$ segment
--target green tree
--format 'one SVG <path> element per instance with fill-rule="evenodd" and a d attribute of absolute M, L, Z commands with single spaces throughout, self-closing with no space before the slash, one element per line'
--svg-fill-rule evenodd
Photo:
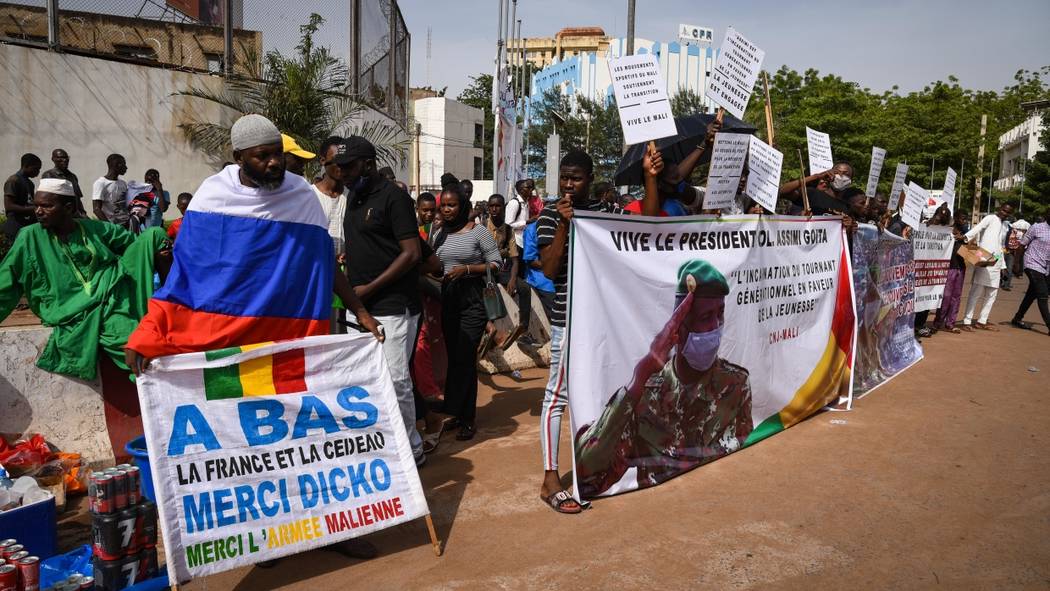
<path fill-rule="evenodd" d="M 682 88 L 671 97 L 671 107 L 674 118 L 683 117 L 706 112 L 704 104 L 704 97 L 700 94 L 688 88 Z"/>
<path fill-rule="evenodd" d="M 532 122 L 529 128 L 529 175 L 540 181 L 544 179 L 547 156 L 546 150 L 547 138 L 556 130 L 560 138 L 562 153 L 575 149 L 585 150 L 594 160 L 596 180 L 611 180 L 621 158 L 623 146 L 622 130 L 617 109 L 613 100 L 594 100 L 581 96 L 571 97 L 563 95 L 556 89 L 550 89 L 532 104 Z"/>
<path fill-rule="evenodd" d="M 238 115 L 256 113 L 266 116 L 283 132 L 293 137 L 307 150 L 315 151 L 325 138 L 334 134 L 363 136 L 374 144 L 381 162 L 394 165 L 404 164 L 409 140 L 401 126 L 378 120 L 367 120 L 368 105 L 349 94 L 349 70 L 341 60 L 333 56 L 328 48 L 315 45 L 313 37 L 325 21 L 319 14 L 311 14 L 308 24 L 300 26 L 300 41 L 291 57 L 274 50 L 267 53 L 259 66 L 255 66 L 249 77 L 227 79 L 221 91 L 213 91 L 204 87 L 194 86 L 174 94 L 222 105 Z M 192 145 L 217 160 L 226 160 L 230 153 L 230 125 L 204 120 L 196 120 L 179 126 Z M 312 173 L 316 164 L 312 162 L 308 171 Z"/>

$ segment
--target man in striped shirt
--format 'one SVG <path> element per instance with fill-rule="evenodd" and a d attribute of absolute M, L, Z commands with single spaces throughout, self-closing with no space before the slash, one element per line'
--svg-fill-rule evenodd
<path fill-rule="evenodd" d="M 592 200 L 590 186 L 594 179 L 592 158 L 582 151 L 574 150 L 566 154 L 560 162 L 559 181 L 559 202 L 544 207 L 537 221 L 537 237 L 543 273 L 555 283 L 555 300 L 551 315 L 551 352 L 549 380 L 545 392 L 541 416 L 541 447 L 545 472 L 540 496 L 555 510 L 562 513 L 579 513 L 583 508 L 568 492 L 562 489 L 558 471 L 558 446 L 561 422 L 567 399 L 567 384 L 560 366 L 565 328 L 568 272 L 568 234 L 570 221 L 576 209 L 614 213 L 625 213 L 616 203 Z"/>
<path fill-rule="evenodd" d="M 1015 267 L 1020 267 L 1023 260 L 1024 273 L 1029 277 L 1029 286 L 1019 308 L 1011 321 L 1012 326 L 1024 329 L 1032 329 L 1031 324 L 1024 322 L 1023 318 L 1033 302 L 1036 302 L 1045 325 L 1050 329 L 1050 309 L 1047 302 L 1050 291 L 1050 245 L 1050 215 L 1047 215 L 1043 222 L 1032 225 L 1020 241 L 1020 249 L 1016 258 Z"/>

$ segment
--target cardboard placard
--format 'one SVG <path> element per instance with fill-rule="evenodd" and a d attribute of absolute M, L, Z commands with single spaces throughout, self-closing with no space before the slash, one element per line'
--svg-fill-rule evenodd
<path fill-rule="evenodd" d="M 743 118 L 758 76 L 765 53 L 731 27 L 728 27 L 705 94 L 715 104 L 721 107 L 739 119 Z"/>
<path fill-rule="evenodd" d="M 607 60 L 616 100 L 625 141 L 628 145 L 639 144 L 651 140 L 677 135 L 677 129 L 667 95 L 666 86 L 655 57 L 651 54 L 641 54 Z"/>
<path fill-rule="evenodd" d="M 873 146 L 868 178 L 865 194 L 869 197 L 874 197 L 877 191 L 877 187 L 886 154 L 886 150 L 878 147 Z"/>
<path fill-rule="evenodd" d="M 783 154 L 756 137 L 750 136 L 748 157 L 749 173 L 746 188 L 747 194 L 766 209 L 775 212 L 778 195 L 783 161 Z"/>
<path fill-rule="evenodd" d="M 834 167 L 830 138 L 828 134 L 806 127 L 807 140 L 810 168 L 810 174 L 815 174 L 829 170 Z"/>
<path fill-rule="evenodd" d="M 717 133 L 715 137 L 707 185 L 703 205 L 703 209 L 719 209 L 731 207 L 735 199 L 743 166 L 748 154 L 751 135 L 745 134 Z"/>

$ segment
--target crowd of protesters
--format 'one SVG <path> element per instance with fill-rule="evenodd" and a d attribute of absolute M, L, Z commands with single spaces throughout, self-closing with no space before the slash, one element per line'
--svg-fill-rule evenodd
<path fill-rule="evenodd" d="M 703 210 L 703 193 L 689 182 L 721 126 L 717 121 L 708 126 L 706 138 L 680 162 L 665 163 L 663 154 L 651 147 L 643 158 L 644 188 L 639 199 L 621 196 L 611 182 L 595 182 L 592 158 L 579 149 L 561 158 L 556 192 L 544 200 L 530 178 L 516 181 L 511 195 L 493 194 L 475 205 L 472 183 L 444 174 L 440 194 L 422 193 L 414 200 L 388 167 L 379 167 L 375 146 L 361 136 L 329 137 L 312 154 L 259 114 L 240 118 L 230 131 L 234 160 L 202 185 L 252 196 L 263 207 L 300 207 L 302 217 L 326 228 L 332 243 L 320 251 L 297 252 L 312 268 L 331 260 L 331 269 L 286 281 L 314 282 L 338 296 L 325 322 L 291 326 L 281 339 L 354 329 L 372 333 L 380 340 L 417 466 L 423 466 L 446 432 L 465 442 L 477 434 L 478 361 L 493 347 L 538 348 L 546 343 L 530 329 L 534 298 L 551 323 L 549 375 L 539 415 L 543 473 L 539 493 L 544 503 L 560 513 L 578 513 L 584 508 L 561 484 L 558 443 L 568 394 L 561 359 L 566 322 L 569 226 L 576 210 L 669 217 L 728 212 Z M 158 354 L 251 344 L 258 333 L 248 324 L 204 339 L 186 336 L 194 331 L 145 304 L 155 288 L 163 284 L 169 268 L 191 284 L 209 263 L 182 259 L 198 249 L 192 244 L 173 249 L 182 220 L 163 221 L 171 200 L 156 169 L 145 170 L 143 182 L 127 181 L 124 156 L 112 153 L 91 189 L 92 212 L 84 211 L 80 184 L 65 149 L 52 151 L 53 166 L 36 186 L 32 179 L 40 174 L 41 158 L 27 153 L 4 186 L 5 234 L 13 246 L 0 266 L 0 320 L 25 297 L 31 310 L 57 330 L 39 364 L 46 369 L 90 378 L 99 348 L 122 367 L 138 374 Z M 942 304 L 931 323 L 928 312 L 916 314 L 916 336 L 928 337 L 938 331 L 998 330 L 988 320 L 999 289 L 1011 290 L 1012 276 L 1028 275 L 1028 291 L 1011 324 L 1031 330 L 1022 318 L 1034 302 L 1048 325 L 1047 286 L 1050 231 L 1045 220 L 1030 226 L 1015 219 L 1008 203 L 970 228 L 967 213 L 941 204 L 930 209 L 922 224 L 950 227 L 955 240 Z M 910 238 L 899 212 L 902 200 L 868 196 L 854 186 L 853 167 L 842 161 L 829 170 L 783 184 L 778 191 L 790 214 L 842 216 L 848 237 L 861 222 Z M 961 325 L 956 325 L 967 269 L 959 249 L 979 246 L 995 255 L 995 263 L 974 269 Z M 509 293 L 519 310 L 508 333 L 498 333 L 495 321 L 504 315 L 491 293 L 497 283 Z M 730 213 L 769 213 L 746 194 L 746 166 Z M 194 209 L 191 193 L 180 193 L 175 204 L 182 214 Z M 359 541 L 342 548 L 351 555 L 375 555 Z M 222 237 L 187 234 L 186 239 L 221 244 Z M 302 178 L 314 158 L 321 168 L 316 179 Z M 71 355 L 85 341 L 96 342 L 92 354 Z"/>

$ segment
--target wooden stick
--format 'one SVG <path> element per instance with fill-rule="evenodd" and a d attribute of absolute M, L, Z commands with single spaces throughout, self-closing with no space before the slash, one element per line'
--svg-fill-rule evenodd
<path fill-rule="evenodd" d="M 773 147 L 775 147 L 775 135 L 773 123 L 773 117 L 770 97 L 768 85 L 768 77 L 765 71 L 763 71 L 763 79 L 765 98 L 765 113 L 768 144 Z"/>
<path fill-rule="evenodd" d="M 425 514 L 425 519 L 430 539 L 436 556 L 440 557 L 442 554 L 441 543 L 437 536 L 431 514 Z"/>
<path fill-rule="evenodd" d="M 716 120 L 720 125 L 723 123 L 725 111 L 723 107 L 719 107 L 716 114 Z"/>
<path fill-rule="evenodd" d="M 805 211 L 810 212 L 810 205 L 808 197 L 808 192 L 806 187 L 805 178 L 806 178 L 804 165 L 803 163 L 801 150 L 797 149 L 800 162 L 800 171 L 801 175 L 799 180 L 803 201 L 803 206 Z"/>

